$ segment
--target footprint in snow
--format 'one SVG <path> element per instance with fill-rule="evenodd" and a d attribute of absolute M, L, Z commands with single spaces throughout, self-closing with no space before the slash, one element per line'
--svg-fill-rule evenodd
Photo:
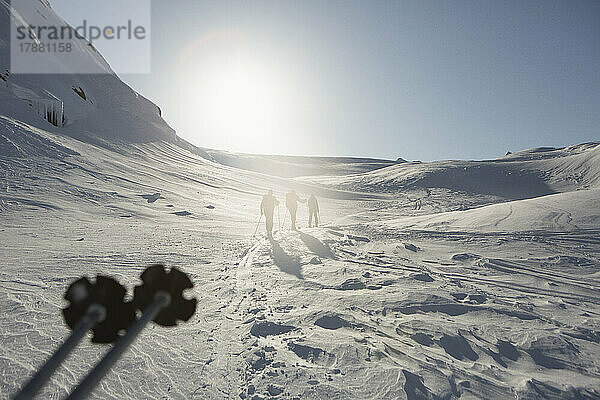
<path fill-rule="evenodd" d="M 187 211 L 176 211 L 178 212 L 174 212 L 170 213 L 178 216 L 187 216 L 192 215 L 192 213 Z"/>
<path fill-rule="evenodd" d="M 159 199 L 164 199 L 164 197 L 162 197 L 160 192 L 156 192 L 158 193 L 151 194 L 137 195 L 147 200 L 148 203 L 153 203 L 157 201 Z"/>

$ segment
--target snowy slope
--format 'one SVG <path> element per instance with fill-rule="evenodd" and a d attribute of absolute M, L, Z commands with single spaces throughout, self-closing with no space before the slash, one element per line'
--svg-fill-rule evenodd
<path fill-rule="evenodd" d="M 241 170 L 215 163 L 168 142 L 122 145 L 119 152 L 44 131 L 17 121 L 2 119 L 3 131 L 16 131 L 22 139 L 16 146 L 22 151 L 0 158 L 0 240 L 4 243 L 0 253 L 0 394 L 12 394 L 68 333 L 60 314 L 64 289 L 74 278 L 102 273 L 114 276 L 131 288 L 145 265 L 160 261 L 190 273 L 200 305 L 191 322 L 172 329 L 149 327 L 94 393 L 93 398 L 318 398 L 382 399 L 460 398 L 597 399 L 600 395 L 600 364 L 595 356 L 600 350 L 600 246 L 597 225 L 597 188 L 472 209 L 461 213 L 438 213 L 453 207 L 456 198 L 449 192 L 434 193 L 435 205 L 425 198 L 421 211 L 404 195 L 383 196 L 345 191 Z M 304 197 L 309 190 L 319 192 L 324 227 L 306 229 L 306 208 L 300 207 L 298 232 L 289 231 L 289 217 L 280 209 L 281 231 L 269 242 L 261 226 L 259 237 L 253 238 L 261 193 L 274 187 L 279 198 L 292 186 Z M 83 343 L 42 393 L 41 398 L 64 397 L 106 348 Z M 580 207 L 573 199 L 580 194 L 585 201 Z"/>
<path fill-rule="evenodd" d="M 525 199 L 555 193 L 596 187 L 600 186 L 600 143 L 590 143 L 559 149 L 529 150 L 496 160 L 482 161 L 443 161 L 423 163 L 402 163 L 365 174 L 352 176 L 331 178 L 327 177 L 309 178 L 313 182 L 320 182 L 346 189 L 392 193 L 415 188 L 445 188 L 453 191 L 496 196 L 502 199 Z"/>
<path fill-rule="evenodd" d="M 205 149 L 208 154 L 216 161 L 225 165 L 247 170 L 284 177 L 293 177 L 327 175 L 343 175 L 363 173 L 397 164 L 398 162 L 387 160 L 367 158 L 347 157 L 325 157 L 258 155 L 234 153 L 217 150 Z"/>
<path fill-rule="evenodd" d="M 529 231 L 571 231 L 583 229 L 594 229 L 600 227 L 600 188 L 555 194 L 531 199 L 513 201 L 462 211 L 456 211 L 424 216 L 394 219 L 387 222 L 388 224 L 405 228 L 415 229 L 471 231 L 483 232 L 498 231 L 510 232 Z"/>
<path fill-rule="evenodd" d="M 97 138 L 126 141 L 176 140 L 175 133 L 160 116 L 159 108 L 126 85 L 115 75 L 101 55 L 86 41 L 75 38 L 70 41 L 78 57 L 65 58 L 50 53 L 44 59 L 49 66 L 54 65 L 60 70 L 71 71 L 78 71 L 80 66 L 93 65 L 107 72 L 103 74 L 51 74 L 17 75 L 10 72 L 8 43 L 10 32 L 8 24 L 20 24 L 24 22 L 38 27 L 42 23 L 61 26 L 66 24 L 51 8 L 47 1 L 33 0 L 19 0 L 19 11 L 11 19 L 11 7 L 6 0 L 0 0 L 0 19 L 4 27 L 0 30 L 0 70 L 2 77 L 0 81 L 0 114 L 12 117 L 86 141 L 93 141 Z M 66 126 L 62 128 L 52 128 L 50 124 L 39 117 L 30 105 L 32 99 L 57 99 L 64 104 L 64 112 L 66 119 Z"/>
<path fill-rule="evenodd" d="M 91 398 L 258 399 L 600 399 L 600 282 L 599 147 L 596 142 L 559 149 L 538 148 L 494 160 L 387 164 L 379 160 L 234 156 L 223 164 L 176 137 L 151 104 L 110 74 L 99 76 L 15 76 L 3 72 L 0 92 L 0 399 L 12 395 L 69 333 L 61 317 L 64 289 L 80 276 L 111 275 L 131 289 L 146 265 L 160 261 L 189 273 L 196 287 L 189 294 L 198 298 L 198 312 L 189 322 L 171 329 L 149 326 L 102 382 Z M 303 197 L 316 192 L 321 206 L 321 228 L 307 228 L 307 209 L 301 204 L 298 218 L 300 231 L 289 231 L 289 216 L 281 205 L 277 210 L 275 239 L 267 240 L 258 211 L 261 195 L 271 188 L 280 200 L 292 187 Z M 93 346 L 86 339 L 59 370 L 38 398 L 63 398 L 106 351 L 106 346 Z M 68 122 L 65 128 L 54 127 L 37 116 L 27 102 L 15 97 L 28 91 L 63 99 Z M 249 159 L 263 168 L 288 167 L 319 175 L 292 179 L 240 169 L 225 164 L 240 161 L 247 170 Z M 102 63 L 103 59 L 85 44 L 81 44 L 82 62 Z M 30 1 L 31 6 L 47 18 L 57 18 L 45 2 Z M 87 101 L 73 91 L 75 84 L 84 90 Z M 6 17 L 6 0 L 0 0 L 0 12 Z"/>

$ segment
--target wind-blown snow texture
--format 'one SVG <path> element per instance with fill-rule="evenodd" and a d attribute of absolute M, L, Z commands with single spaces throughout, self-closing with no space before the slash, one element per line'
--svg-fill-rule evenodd
<path fill-rule="evenodd" d="M 51 84 L 39 77 L 22 78 L 9 75 L 0 87 L 0 398 L 11 396 L 69 333 L 60 313 L 67 284 L 80 276 L 111 275 L 131 288 L 146 265 L 160 261 L 189 273 L 196 287 L 189 293 L 199 299 L 197 314 L 188 322 L 172 329 L 149 326 L 97 389 L 92 398 L 399 399 L 600 399 L 600 206 L 600 143 L 590 143 L 559 149 L 532 149 L 495 160 L 389 164 L 375 160 L 378 170 L 364 164 L 365 160 L 266 158 L 258 164 L 285 163 L 289 169 L 310 167 L 315 176 L 289 179 L 218 164 L 208 155 L 170 137 L 168 126 L 158 118 L 150 127 L 141 117 L 130 120 L 118 109 L 100 107 L 104 96 L 117 96 L 134 115 L 151 116 L 153 106 L 139 96 L 120 97 L 127 89 L 115 76 L 77 78 L 66 76 Z M 306 229 L 307 209 L 299 208 L 299 232 L 289 232 L 289 218 L 281 208 L 275 223 L 282 226 L 271 242 L 262 233 L 253 239 L 261 194 L 272 187 L 281 201 L 285 192 L 293 188 L 304 197 L 313 191 L 320 199 L 323 227 Z M 51 126 L 11 94 L 10 81 L 48 91 L 73 103 L 72 124 L 62 129 Z M 108 349 L 85 342 L 56 374 L 39 398 L 62 398 Z M 79 95 L 67 100 L 73 84 L 80 84 L 99 103 L 77 106 Z M 119 141 L 104 135 L 99 115 L 115 116 L 108 119 Z M 51 13 L 44 2 L 40 12 Z"/>

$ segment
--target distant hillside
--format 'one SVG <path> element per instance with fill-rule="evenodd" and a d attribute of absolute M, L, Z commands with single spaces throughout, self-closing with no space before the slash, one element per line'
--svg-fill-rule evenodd
<path fill-rule="evenodd" d="M 512 154 L 496 160 L 478 161 L 442 161 L 422 163 L 402 163 L 360 175 L 341 177 L 320 177 L 306 179 L 312 182 L 317 182 L 329 185 L 339 189 L 369 192 L 394 193 L 409 189 L 423 189 L 440 188 L 468 193 L 492 195 L 507 199 L 524 199 L 562 192 L 600 187 L 600 143 L 586 143 L 558 149 L 547 148 L 528 150 Z"/>
<path fill-rule="evenodd" d="M 381 159 L 346 157 L 319 157 L 297 156 L 258 155 L 234 153 L 209 149 L 204 149 L 211 158 L 222 164 L 251 171 L 282 177 L 318 176 L 323 175 L 339 176 L 364 173 L 397 164 L 400 162 Z"/>
<path fill-rule="evenodd" d="M 418 230 L 486 232 L 559 231 L 569 231 L 585 229 L 597 229 L 600 224 L 600 189 L 593 189 L 562 193 L 530 199 L 511 201 L 463 211 L 456 211 L 413 217 L 402 217 L 385 221 L 383 225 L 406 229 Z"/>

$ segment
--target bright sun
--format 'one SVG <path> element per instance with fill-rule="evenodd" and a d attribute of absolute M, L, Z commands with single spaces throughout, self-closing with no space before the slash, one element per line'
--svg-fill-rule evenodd
<path fill-rule="evenodd" d="M 180 119 L 188 120 L 187 127 L 194 126 L 197 142 L 207 146 L 249 152 L 267 152 L 272 149 L 263 144 L 284 140 L 289 133 L 290 119 L 297 106 L 293 104 L 289 79 L 285 78 L 277 67 L 277 58 L 260 57 L 240 34 L 228 32 L 222 32 L 201 38 L 191 46 L 181 60 L 178 67 L 178 88 L 181 100 Z"/>

